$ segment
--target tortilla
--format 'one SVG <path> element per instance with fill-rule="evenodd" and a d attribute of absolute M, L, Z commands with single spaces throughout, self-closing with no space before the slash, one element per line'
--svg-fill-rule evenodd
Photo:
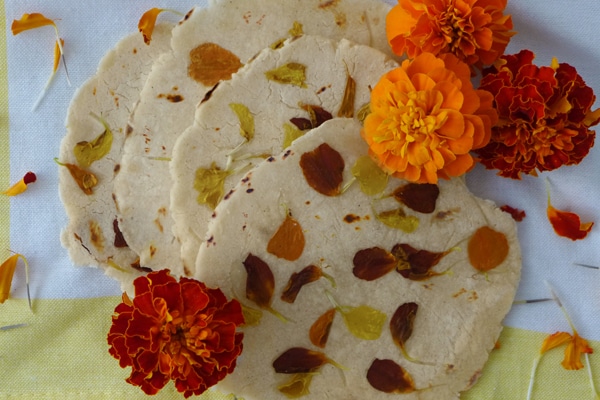
<path fill-rule="evenodd" d="M 382 74 L 397 66 L 397 63 L 375 49 L 343 40 L 339 42 L 319 37 L 306 35 L 289 41 L 279 50 L 266 49 L 228 81 L 221 83 L 212 93 L 209 100 L 198 108 L 195 124 L 184 132 L 174 147 L 171 168 L 173 183 L 171 202 L 171 211 L 183 244 L 182 253 L 188 262 L 194 262 L 201 242 L 206 236 L 206 228 L 218 200 L 228 192 L 248 168 L 273 154 L 278 154 L 289 142 L 288 137 L 301 134 L 308 128 L 302 125 L 319 124 L 321 119 L 337 115 L 344 104 L 343 99 L 352 78 L 355 84 L 353 101 L 349 108 L 352 115 L 358 117 L 362 108 L 369 103 L 370 91 Z M 293 67 L 298 67 L 297 83 L 286 83 L 273 74 L 293 74 Z M 211 176 L 216 178 L 219 173 L 223 180 L 220 194 L 217 186 L 211 187 Z M 247 139 L 244 132 L 249 129 L 244 117 L 250 117 L 254 138 Z"/>
<path fill-rule="evenodd" d="M 193 269 L 198 241 L 203 236 L 190 228 L 186 221 L 187 215 L 178 211 L 175 225 L 171 216 L 169 162 L 175 142 L 182 132 L 193 124 L 195 108 L 209 90 L 221 79 L 228 79 L 230 75 L 265 47 L 281 45 L 285 39 L 302 33 L 319 35 L 335 39 L 346 38 L 355 42 L 370 45 L 391 54 L 385 35 L 384 22 L 391 5 L 375 0 L 308 0 L 292 2 L 283 2 L 279 0 L 246 0 L 242 2 L 213 1 L 208 8 L 192 10 L 181 24 L 174 29 L 171 52 L 163 55 L 156 63 L 140 96 L 140 101 L 132 116 L 120 169 L 114 184 L 114 191 L 119 207 L 120 227 L 130 247 L 140 255 L 142 266 L 180 270 L 180 241 L 184 248 L 183 264 L 189 272 Z"/>
<path fill-rule="evenodd" d="M 102 58 L 96 73 L 79 88 L 72 99 L 66 118 L 66 134 L 62 141 L 58 163 L 76 165 L 93 174 L 97 179 L 97 184 L 90 189 L 91 194 L 86 194 L 79 186 L 67 167 L 59 167 L 59 192 L 69 220 L 61 235 L 61 241 L 75 265 L 99 266 L 109 275 L 116 278 L 126 286 L 141 273 L 136 268 L 138 255 L 128 247 L 119 234 L 116 208 L 112 198 L 112 181 L 118 169 L 125 135 L 124 129 L 134 104 L 137 100 L 154 61 L 163 52 L 168 50 L 172 24 L 158 24 L 155 29 L 153 39 L 149 46 L 143 43 L 142 35 L 136 33 L 124 38 Z M 77 144 L 82 142 L 89 142 L 88 150 L 82 150 L 82 154 L 92 148 L 92 157 L 84 156 L 91 165 L 81 165 L 75 155 Z M 112 134 L 103 136 L 104 126 L 92 113 L 104 120 Z M 104 155 L 101 146 L 106 146 L 109 151 Z M 93 158 L 97 156 L 102 156 L 97 161 Z"/>
<path fill-rule="evenodd" d="M 359 159 L 363 161 L 368 149 L 360 134 L 361 124 L 352 119 L 336 118 L 296 140 L 283 154 L 268 159 L 249 172 L 217 207 L 208 229 L 209 239 L 202 245 L 197 259 L 196 278 L 211 287 L 220 287 L 228 296 L 236 298 L 245 306 L 248 325 L 244 327 L 244 348 L 234 372 L 219 384 L 217 388 L 248 400 L 282 399 L 279 389 L 296 375 L 275 372 L 273 362 L 291 348 L 297 347 L 321 352 L 343 368 L 327 363 L 314 372 L 305 399 L 390 399 L 389 395 L 373 387 L 367 379 L 367 372 L 377 358 L 400 366 L 412 377 L 416 391 L 403 395 L 402 399 L 458 399 L 461 392 L 474 384 L 499 335 L 503 318 L 511 306 L 520 276 L 521 261 L 515 221 L 490 202 L 473 197 L 461 179 L 438 182 L 439 194 L 432 209 L 413 210 L 427 204 L 432 196 L 406 196 L 403 204 L 390 195 L 408 183 L 391 177 L 382 192 L 369 195 L 362 191 L 373 189 L 373 178 L 364 179 L 365 188 L 353 179 L 353 169 Z M 392 270 L 370 281 L 365 279 L 380 263 L 375 256 L 361 274 L 355 275 L 356 265 L 363 265 L 358 254 L 368 254 L 378 248 L 389 254 L 399 244 L 443 255 L 426 274 L 418 268 L 407 270 L 406 258 L 398 251 Z M 508 253 L 498 266 L 484 273 L 471 266 L 468 248 L 472 237 L 483 227 L 490 228 L 507 239 Z M 333 307 L 332 300 L 342 308 L 354 307 L 359 316 L 352 332 L 337 309 L 324 348 L 317 347 L 308 337 L 311 324 Z M 402 338 L 408 356 L 404 356 L 392 337 L 389 321 L 400 305 L 416 302 L 418 308 L 411 323 L 413 334 Z M 311 265 L 318 267 L 330 278 L 322 277 L 301 287 L 293 303 L 282 301 L 281 296 L 292 275 Z M 387 211 L 418 221 L 418 226 L 411 233 L 382 223 Z M 321 190 L 335 180 L 336 158 L 332 152 L 324 151 L 326 145 L 341 156 L 344 163 L 340 191 Z M 263 261 L 273 274 L 274 291 L 269 301 L 260 286 L 269 280 L 260 273 L 257 258 Z M 305 366 L 306 359 L 296 357 L 283 362 L 288 371 Z M 369 329 L 379 313 L 383 313 L 381 334 Z M 262 314 L 258 325 L 249 315 Z M 288 218 L 295 220 L 296 228 L 291 228 Z M 311 172 L 310 164 L 323 166 Z M 410 280 L 393 269 L 405 271 Z"/>

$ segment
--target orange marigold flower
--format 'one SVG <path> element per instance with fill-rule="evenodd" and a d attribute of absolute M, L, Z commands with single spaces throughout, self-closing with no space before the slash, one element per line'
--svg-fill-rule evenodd
<path fill-rule="evenodd" d="M 469 67 L 449 53 L 438 57 L 430 53 L 422 53 L 413 60 L 405 60 L 400 67 L 390 71 L 381 78 L 371 93 L 370 113 L 365 120 L 362 135 L 368 144 L 371 156 L 386 172 L 400 178 L 419 183 L 437 183 L 438 178 L 448 179 L 463 174 L 473 167 L 474 161 L 469 151 L 486 145 L 490 138 L 492 125 L 497 122 L 497 114 L 492 105 L 493 98 L 489 92 L 474 89 L 471 83 Z"/>
<path fill-rule="evenodd" d="M 235 300 L 228 301 L 221 290 L 207 288 L 203 283 L 183 277 L 178 281 L 170 275 L 168 270 L 161 270 L 136 279 L 134 283 L 135 293 L 133 300 L 124 297 L 123 302 L 116 307 L 108 337 L 109 353 L 118 360 L 122 368 L 132 366 L 132 372 L 126 382 L 140 387 L 147 395 L 156 394 L 170 380 L 174 380 L 176 389 L 187 397 L 201 394 L 234 370 L 237 358 L 242 351 L 243 333 L 235 331 L 244 321 L 240 303 Z"/>
<path fill-rule="evenodd" d="M 583 365 L 581 361 L 581 355 L 585 353 L 592 354 L 593 350 L 588 344 L 587 340 L 580 337 L 576 330 L 572 335 L 566 332 L 557 332 L 549 336 L 544 341 L 540 353 L 542 354 L 554 348 L 566 343 L 565 356 L 561 364 L 566 370 L 578 370 L 583 368 Z"/>
<path fill-rule="evenodd" d="M 538 171 L 549 171 L 564 165 L 578 164 L 587 155 L 595 140 L 595 132 L 589 129 L 600 121 L 600 109 L 590 110 L 596 99 L 592 89 L 587 86 L 575 68 L 565 63 L 539 67 L 533 64 L 534 54 L 526 49 L 515 55 L 503 56 L 494 66 L 484 69 L 480 88 L 493 93 L 495 106 L 498 111 L 500 119 L 498 124 L 493 128 L 491 142 L 477 152 L 486 168 L 499 170 L 499 175 L 519 180 L 522 173 L 536 175 Z"/>
<path fill-rule="evenodd" d="M 411 59 L 423 52 L 429 52 L 434 54 L 451 53 L 469 65 L 479 68 L 492 63 L 503 54 L 510 39 L 515 33 L 511 31 L 513 27 L 511 16 L 503 14 L 508 0 L 431 0 L 427 1 L 417 0 L 398 0 L 398 5 L 392 8 L 386 19 L 386 31 L 388 40 L 393 52 L 399 55 L 406 53 Z"/>

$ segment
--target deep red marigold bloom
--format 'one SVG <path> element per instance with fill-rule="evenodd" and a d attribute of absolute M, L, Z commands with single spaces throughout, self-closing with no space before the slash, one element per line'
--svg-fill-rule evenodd
<path fill-rule="evenodd" d="M 503 14 L 508 0 L 398 0 L 398 4 L 389 13 L 386 20 L 386 30 L 388 41 L 393 51 L 399 55 L 407 54 L 408 58 L 413 58 L 422 52 L 427 52 L 435 54 L 451 53 L 469 65 L 480 68 L 484 65 L 492 64 L 504 51 L 510 39 L 515 33 L 511 31 L 513 27 L 511 16 Z"/>
<path fill-rule="evenodd" d="M 597 124 L 600 118 L 600 109 L 590 110 L 596 98 L 593 91 L 583 80 L 574 67 L 564 63 L 553 62 L 551 67 L 533 65 L 534 54 L 528 50 L 524 50 L 517 54 L 504 56 L 493 66 L 484 70 L 480 88 L 491 92 L 494 97 L 494 104 L 499 114 L 500 120 L 492 130 L 492 138 L 487 146 L 477 151 L 483 164 L 489 169 L 498 169 L 501 176 L 520 179 L 522 173 L 536 175 L 537 171 L 549 171 L 564 165 L 578 164 L 588 153 L 595 140 L 595 132 L 588 128 Z"/>
<path fill-rule="evenodd" d="M 122 368 L 132 366 L 132 372 L 126 382 L 140 387 L 147 394 L 155 394 L 170 381 L 174 380 L 176 389 L 187 397 L 201 394 L 234 370 L 237 357 L 242 351 L 242 333 L 236 331 L 237 326 L 244 323 L 240 302 L 234 300 L 228 301 L 221 290 L 207 288 L 203 283 L 183 277 L 178 281 L 170 275 L 168 270 L 161 270 L 136 279 L 134 283 L 135 296 L 132 302 L 124 295 L 124 301 L 116 307 L 108 337 L 109 353 L 118 360 Z"/>
<path fill-rule="evenodd" d="M 405 60 L 400 67 L 387 72 L 371 91 L 370 113 L 365 120 L 361 134 L 369 146 L 369 153 L 384 171 L 399 178 L 418 183 L 437 183 L 438 178 L 447 179 L 462 175 L 474 166 L 474 160 L 470 153 L 471 150 L 486 145 L 490 139 L 492 126 L 497 120 L 497 114 L 493 107 L 493 99 L 489 92 L 474 89 L 471 83 L 469 67 L 450 53 L 437 57 L 430 53 L 422 53 L 413 60 Z"/>

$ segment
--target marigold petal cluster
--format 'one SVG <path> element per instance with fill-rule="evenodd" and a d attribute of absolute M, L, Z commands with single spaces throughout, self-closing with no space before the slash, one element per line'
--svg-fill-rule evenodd
<path fill-rule="evenodd" d="M 490 143 L 478 151 L 482 163 L 489 169 L 498 169 L 501 176 L 520 179 L 522 173 L 536 175 L 538 171 L 546 171 L 553 170 L 561 166 L 578 164 L 587 155 L 595 140 L 595 132 L 589 129 L 600 120 L 600 109 L 592 110 L 595 99 L 593 91 L 583 80 L 574 67 L 564 63 L 539 67 L 533 64 L 534 54 L 528 50 L 524 50 L 517 54 L 504 56 L 493 66 L 484 70 L 480 88 L 493 93 L 495 106 L 498 111 L 500 119 L 498 124 L 493 129 Z"/>
<path fill-rule="evenodd" d="M 566 332 L 557 332 L 547 337 L 544 341 L 540 350 L 541 355 L 542 354 L 556 347 L 566 344 L 564 359 L 561 364 L 567 370 L 578 370 L 583 368 L 583 365 L 581 361 L 581 354 L 593 354 L 593 349 L 588 344 L 587 340 L 579 336 L 576 330 L 572 335 Z"/>
<path fill-rule="evenodd" d="M 241 306 L 237 300 L 228 301 L 220 290 L 207 288 L 203 283 L 183 277 L 178 281 L 165 269 L 134 280 L 135 296 L 132 301 L 125 297 L 123 302 L 116 307 L 108 337 L 109 353 L 118 360 L 122 368 L 131 367 L 132 371 L 127 382 L 141 388 L 147 394 L 155 394 L 172 379 L 176 389 L 187 397 L 200 394 L 235 370 L 237 356 L 242 352 L 243 333 L 237 332 L 237 327 L 244 322 Z"/>
<path fill-rule="evenodd" d="M 398 0 L 398 4 L 391 9 L 386 20 L 386 30 L 388 41 L 394 53 L 412 58 L 423 52 L 429 52 L 435 54 L 451 53 L 468 65 L 480 68 L 484 65 L 490 65 L 502 55 L 510 39 L 514 35 L 511 15 L 503 15 L 507 0 L 432 0 L 428 1 L 416 0 Z"/>
<path fill-rule="evenodd" d="M 422 53 L 413 60 L 405 60 L 400 66 L 384 75 L 372 90 L 370 107 L 372 111 L 365 120 L 362 135 L 368 144 L 370 154 L 384 171 L 399 178 L 418 183 L 437 183 L 438 178 L 447 179 L 462 175 L 473 167 L 474 160 L 469 151 L 487 145 L 491 134 L 491 127 L 497 122 L 497 114 L 493 107 L 493 99 L 489 92 L 474 89 L 471 83 L 469 67 L 449 53 L 438 57 L 430 53 Z"/>

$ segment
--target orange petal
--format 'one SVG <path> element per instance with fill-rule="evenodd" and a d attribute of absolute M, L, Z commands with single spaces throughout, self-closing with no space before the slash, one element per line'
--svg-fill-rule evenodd
<path fill-rule="evenodd" d="M 64 45 L 64 40 L 61 37 L 60 44 L 58 40 L 55 42 L 54 53 L 53 75 L 56 72 L 59 66 L 62 54 L 62 48 Z"/>
<path fill-rule="evenodd" d="M 145 44 L 150 44 L 153 31 L 155 26 L 156 20 L 158 16 L 161 12 L 166 11 L 165 9 L 153 8 L 144 13 L 140 19 L 138 25 L 138 30 L 142 33 L 144 40 Z"/>
<path fill-rule="evenodd" d="M 15 196 L 22 193 L 26 191 L 28 184 L 36 181 L 36 177 L 35 173 L 31 172 L 27 172 L 23 178 L 5 191 L 2 193 L 8 196 Z"/>
<path fill-rule="evenodd" d="M 13 20 L 11 27 L 12 35 L 16 35 L 24 31 L 41 27 L 51 25 L 56 29 L 55 23 L 51 20 L 39 13 L 34 13 L 30 14 L 24 14 L 20 20 Z"/>
<path fill-rule="evenodd" d="M 562 211 L 553 207 L 550 202 L 550 198 L 548 198 L 547 215 L 550 222 L 555 232 L 560 236 L 566 237 L 572 240 L 576 240 L 585 238 L 592 228 L 594 223 L 592 222 L 582 223 L 579 216 L 574 213 Z"/>
<path fill-rule="evenodd" d="M 540 350 L 541 355 L 546 352 L 563 344 L 570 342 L 573 338 L 572 335 L 566 332 L 556 332 L 545 339 Z"/>
<path fill-rule="evenodd" d="M 588 346 L 588 342 L 584 339 L 579 336 L 577 332 L 574 332 L 573 338 L 568 344 L 565 350 L 565 356 L 561 364 L 565 369 L 570 370 L 578 370 L 583 368 L 583 365 L 581 361 L 581 356 L 584 352 L 589 354 L 593 353 L 593 349 Z"/>
<path fill-rule="evenodd" d="M 4 303 L 5 300 L 8 299 L 14 274 L 19 257 L 24 261 L 26 269 L 27 290 L 30 308 L 31 308 L 31 301 L 29 297 L 28 269 L 27 259 L 23 255 L 19 254 L 14 254 L 3 262 L 0 266 L 0 303 Z"/>

